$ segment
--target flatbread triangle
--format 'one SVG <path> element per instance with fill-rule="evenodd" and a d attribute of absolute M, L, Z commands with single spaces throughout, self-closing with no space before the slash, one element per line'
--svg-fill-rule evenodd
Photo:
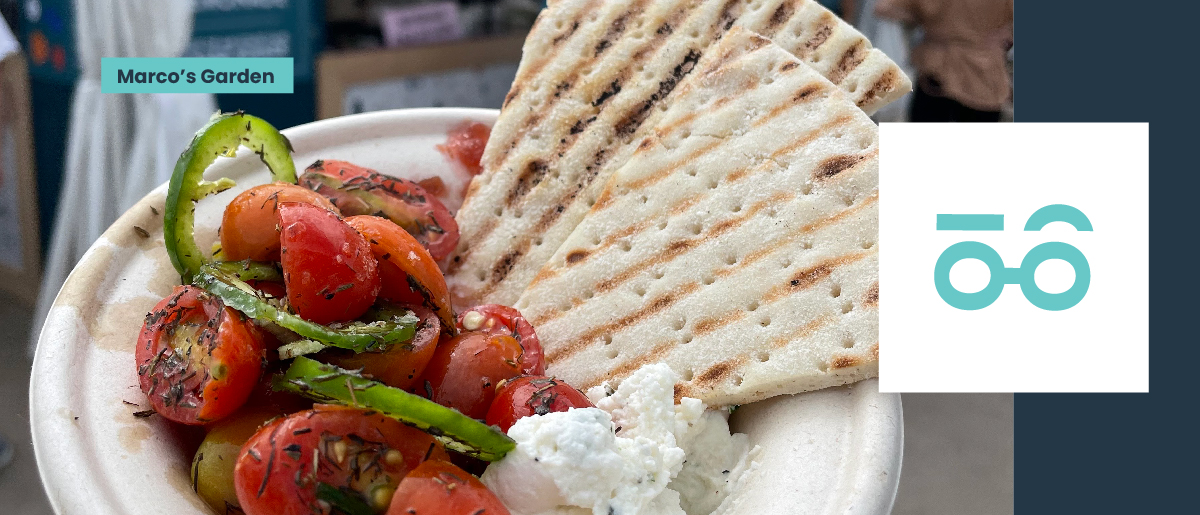
<path fill-rule="evenodd" d="M 878 368 L 877 126 L 833 83 L 767 39 L 735 27 L 697 62 L 696 69 L 678 85 L 670 106 L 637 144 L 631 158 L 607 182 L 594 205 L 516 303 L 540 334 L 551 373 L 582 389 L 608 381 L 615 383 L 644 364 L 664 362 L 682 375 L 675 394 L 699 398 L 712 405 L 742 404 L 773 396 L 820 389 L 876 376 Z"/>
<path fill-rule="evenodd" d="M 736 26 L 768 37 L 835 84 L 851 101 L 867 113 L 911 90 L 911 83 L 899 68 L 854 29 L 812 0 L 558 0 L 542 13 L 525 44 L 522 62 L 483 156 L 483 173 L 472 181 L 466 200 L 457 216 L 462 231 L 459 247 L 449 259 L 447 281 L 461 304 L 495 303 L 512 305 L 596 201 L 608 177 L 628 160 L 645 134 L 675 102 L 671 98 L 677 85 L 690 74 L 712 43 Z"/>

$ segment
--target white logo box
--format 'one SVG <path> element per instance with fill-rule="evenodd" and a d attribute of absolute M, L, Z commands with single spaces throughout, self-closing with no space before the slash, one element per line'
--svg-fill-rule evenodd
<path fill-rule="evenodd" d="M 880 390 L 887 392 L 1149 392 L 1148 228 L 1149 124 L 1015 124 L 882 124 L 880 138 Z M 993 304 L 975 311 L 952 308 L 935 289 L 934 266 L 942 252 L 960 241 L 976 241 L 995 249 L 1007 268 L 1019 268 L 1026 253 L 1043 242 L 1061 241 L 1082 251 L 1090 268 L 1090 285 L 1081 302 L 1067 309 L 1052 312 L 1030 304 L 1017 284 L 1007 284 Z M 1039 207 L 1063 203 L 1084 212 L 1095 230 L 1079 231 L 1067 223 L 1053 222 L 1038 231 L 1024 231 L 1026 221 Z M 1003 231 L 937 231 L 937 214 L 1003 214 Z M 1075 271 L 1063 260 L 1049 260 L 1036 267 L 1036 284 L 1047 293 L 1063 292 L 1074 283 Z M 963 293 L 978 291 L 989 281 L 989 269 L 976 259 L 961 260 L 949 271 L 950 282 Z"/>

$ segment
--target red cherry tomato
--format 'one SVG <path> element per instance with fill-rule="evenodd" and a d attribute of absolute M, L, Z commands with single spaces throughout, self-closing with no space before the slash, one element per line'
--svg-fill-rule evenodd
<path fill-rule="evenodd" d="M 345 219 L 346 223 L 359 232 L 370 244 L 371 249 L 381 265 L 381 273 L 386 280 L 381 296 L 397 303 L 414 303 L 424 305 L 435 312 L 449 330 L 456 326 L 447 286 L 441 271 L 433 257 L 416 239 L 394 223 L 384 218 L 372 216 L 352 216 Z"/>
<path fill-rule="evenodd" d="M 373 411 L 340 406 L 318 405 L 311 410 L 297 413 L 264 426 L 241 448 L 234 471 L 234 485 L 239 503 L 247 515 L 329 515 L 333 509 L 327 500 L 317 498 L 318 483 L 327 484 L 381 512 L 389 505 L 393 493 L 403 477 L 425 460 L 449 460 L 446 451 L 428 434 Z"/>
<path fill-rule="evenodd" d="M 241 313 L 224 306 L 219 299 L 199 288 L 188 285 L 176 287 L 173 293 L 156 305 L 147 316 L 140 334 L 135 352 L 140 388 L 147 396 L 154 410 L 169 420 L 185 424 L 203 424 L 220 419 L 234 412 L 246 402 L 261 374 L 266 355 L 261 334 Z"/>
<path fill-rule="evenodd" d="M 494 304 L 475 306 L 459 314 L 457 321 L 460 331 L 479 331 L 491 334 L 501 334 L 514 337 L 523 348 L 522 366 L 524 374 L 541 375 L 545 373 L 545 361 L 542 346 L 532 326 L 516 308 Z"/>
<path fill-rule="evenodd" d="M 490 128 L 482 123 L 474 122 L 467 122 L 452 129 L 447 135 L 447 139 L 444 144 L 437 147 L 446 156 L 462 164 L 472 176 L 477 175 L 482 171 L 481 159 L 490 135 Z"/>
<path fill-rule="evenodd" d="M 435 176 L 417 181 L 417 184 L 427 191 L 430 194 L 436 196 L 434 197 L 443 198 L 447 193 L 447 188 L 442 178 L 438 176 Z"/>
<path fill-rule="evenodd" d="M 260 280 L 252 280 L 248 282 L 248 284 L 266 296 L 276 298 L 282 298 L 286 297 L 286 291 L 282 283 Z"/>
<path fill-rule="evenodd" d="M 505 382 L 499 389 L 485 419 L 489 425 L 496 425 L 506 432 L 518 419 L 534 415 L 544 415 L 548 413 L 566 411 L 571 408 L 594 407 L 593 403 L 582 393 L 561 380 L 543 376 L 523 376 Z"/>
<path fill-rule="evenodd" d="M 335 213 L 308 204 L 282 203 L 278 209 L 282 248 L 281 262 L 289 304 L 299 316 L 314 322 L 324 324 L 355 319 L 360 316 L 374 303 L 380 287 L 376 260 L 368 244 L 360 234 L 341 220 Z"/>
<path fill-rule="evenodd" d="M 480 419 L 484 418 L 496 394 L 496 387 L 502 381 L 521 375 L 521 347 L 513 337 L 501 335 L 491 335 L 475 332 L 461 334 L 439 345 L 425 371 L 422 384 L 434 402 L 457 409 L 470 417 Z"/>
<path fill-rule="evenodd" d="M 342 161 L 324 160 L 312 164 L 299 179 L 300 184 L 327 197 L 346 215 L 376 215 L 388 218 L 408 232 L 427 248 L 435 260 L 440 260 L 453 251 L 460 237 L 456 220 L 436 196 L 427 192 L 418 183 L 385 175 L 370 169 Z"/>
<path fill-rule="evenodd" d="M 273 183 L 253 187 L 236 196 L 224 211 L 220 234 L 223 258 L 231 261 L 250 260 L 274 262 L 280 260 L 280 233 L 277 223 L 276 210 L 281 202 L 298 202 L 314 205 L 337 213 L 337 209 L 322 195 L 303 187 L 286 183 Z"/>
<path fill-rule="evenodd" d="M 372 352 L 356 353 L 340 349 L 327 349 L 316 359 L 328 362 L 348 370 L 361 369 L 365 373 L 386 384 L 398 388 L 409 389 L 416 385 L 435 351 L 441 330 L 441 323 L 431 310 L 418 306 L 409 307 L 420 319 L 416 333 L 412 339 L 407 342 L 396 345 L 381 353 Z"/>
<path fill-rule="evenodd" d="M 479 480 L 460 468 L 448 462 L 430 460 L 424 462 L 406 476 L 401 482 L 392 499 L 387 515 L 508 515 L 511 514 L 498 498 Z"/>

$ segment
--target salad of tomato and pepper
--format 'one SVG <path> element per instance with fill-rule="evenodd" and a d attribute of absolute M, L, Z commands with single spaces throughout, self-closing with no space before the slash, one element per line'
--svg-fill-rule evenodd
<path fill-rule="evenodd" d="M 191 473 L 194 490 L 218 512 L 254 515 L 371 514 L 508 514 L 508 510 L 475 476 L 516 445 L 504 432 L 519 418 L 592 405 L 578 390 L 545 374 L 544 356 L 533 326 L 514 308 L 494 304 L 455 310 L 438 262 L 457 246 L 459 232 L 455 218 L 428 186 L 441 182 L 413 182 L 343 161 L 321 159 L 297 174 L 289 140 L 262 119 L 241 112 L 218 115 L 198 132 L 177 163 L 169 185 L 164 216 L 165 247 L 182 282 L 148 314 L 138 337 L 135 355 L 139 384 L 155 413 L 174 423 L 204 427 L 206 436 L 194 455 Z M 216 245 L 203 249 L 194 236 L 194 208 L 204 197 L 235 186 L 228 178 L 207 182 L 203 172 L 220 156 L 233 156 L 241 146 L 253 150 L 270 170 L 273 182 L 243 190 L 225 208 Z M 446 146 L 475 173 L 489 128 L 475 122 L 451 132 Z"/>

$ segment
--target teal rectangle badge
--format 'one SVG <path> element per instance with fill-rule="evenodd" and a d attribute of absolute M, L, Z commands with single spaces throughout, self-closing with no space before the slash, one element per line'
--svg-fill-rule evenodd
<path fill-rule="evenodd" d="M 102 58 L 102 93 L 294 93 L 293 58 L 181 58 Z"/>

